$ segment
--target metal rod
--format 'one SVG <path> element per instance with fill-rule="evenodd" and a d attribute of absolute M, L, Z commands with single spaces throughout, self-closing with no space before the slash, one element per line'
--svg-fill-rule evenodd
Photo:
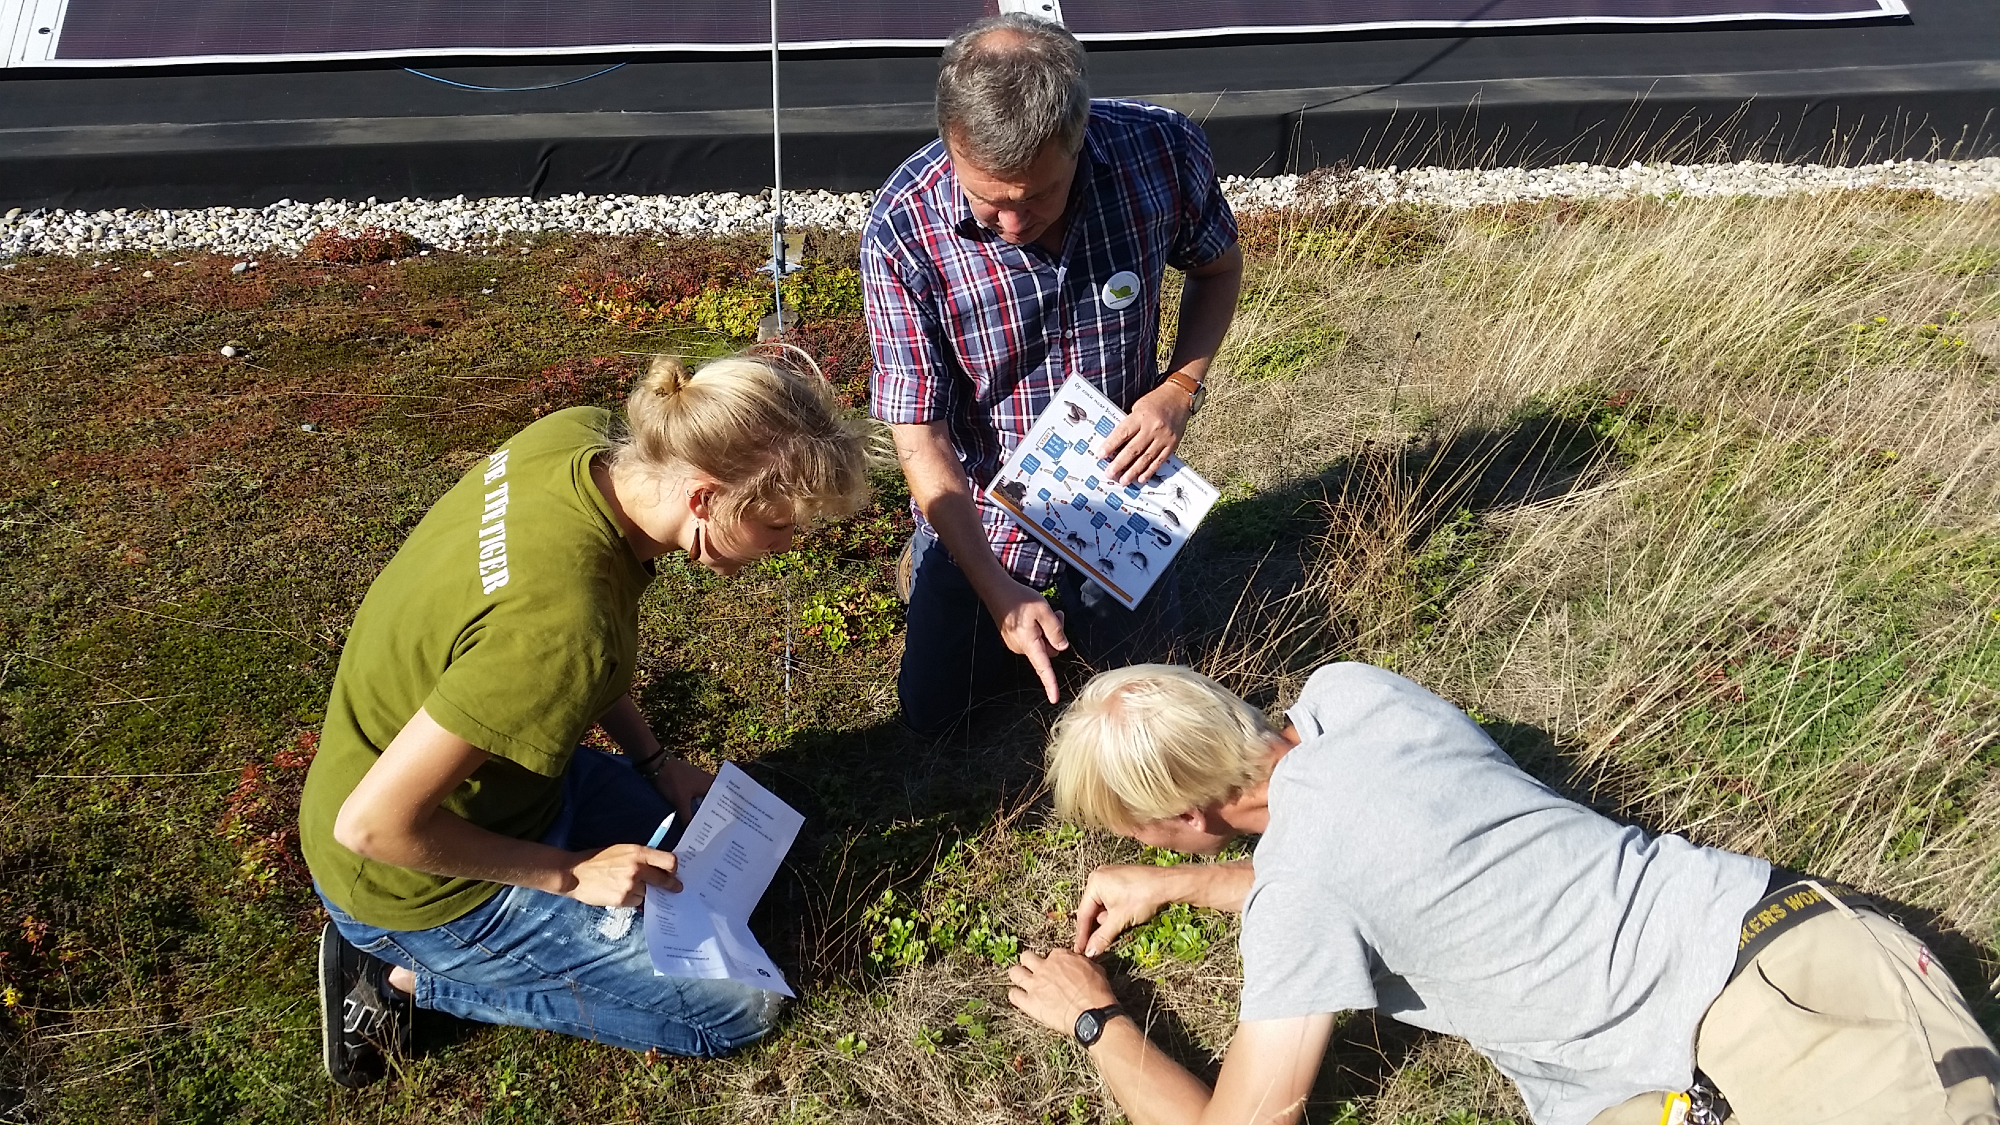
<path fill-rule="evenodd" d="M 770 54 L 773 142 L 773 193 L 772 256 L 776 337 L 782 340 L 784 333 L 784 311 L 781 285 L 786 268 L 784 238 L 784 215 L 782 199 L 782 150 L 780 116 L 780 45 L 778 15 L 778 0 L 770 0 L 771 47 Z"/>

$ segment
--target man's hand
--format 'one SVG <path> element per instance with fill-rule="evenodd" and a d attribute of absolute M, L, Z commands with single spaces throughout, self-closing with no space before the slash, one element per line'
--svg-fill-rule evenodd
<path fill-rule="evenodd" d="M 1039 1023 L 1061 1034 L 1072 1033 L 1078 1016 L 1084 1011 L 1116 1002 L 1103 970 L 1095 963 L 1070 950 L 1057 948 L 1044 955 L 1028 952 L 1021 955 L 1019 963 L 1007 970 L 1010 982 L 1009 999 L 1014 1005 Z"/>
<path fill-rule="evenodd" d="M 1002 640 L 1010 650 L 1027 658 L 1041 681 L 1049 703 L 1059 702 L 1059 695 L 1053 660 L 1055 654 L 1068 649 L 1063 614 L 1051 606 L 1041 594 L 1017 582 L 1011 582 L 1011 589 L 1003 587 L 988 604 L 998 626 Z M 1011 595 L 1011 600 L 999 600 Z"/>
<path fill-rule="evenodd" d="M 892 427 L 899 457 L 914 498 L 940 540 L 992 616 L 1008 649 L 1030 660 L 1051 704 L 1060 700 L 1053 664 L 1053 655 L 1068 648 L 1062 618 L 1037 591 L 1021 584 L 1001 565 L 987 540 L 964 467 L 954 452 L 943 421 L 916 424 L 899 424 Z"/>
<path fill-rule="evenodd" d="M 1089 877 L 1077 907 L 1074 951 L 1091 958 L 1108 950 L 1120 933 L 1153 917 L 1172 899 L 1170 884 L 1175 874 L 1172 869 L 1145 865 L 1107 865 L 1096 868 Z"/>
<path fill-rule="evenodd" d="M 654 788 L 673 804 L 680 823 L 684 826 L 693 818 L 693 799 L 705 795 L 713 785 L 714 776 L 681 758 L 669 756 L 653 779 Z"/>
<path fill-rule="evenodd" d="M 1108 472 L 1122 484 L 1130 485 L 1147 478 L 1162 467 L 1178 446 L 1189 421 L 1192 403 L 1188 393 L 1175 384 L 1168 381 L 1138 400 L 1131 411 L 1106 438 L 1100 456 L 1110 462 Z"/>
<path fill-rule="evenodd" d="M 1091 957 L 1106 952 L 1120 933 L 1155 916 L 1167 904 L 1176 902 L 1239 913 L 1255 878 L 1254 866 L 1247 860 L 1227 863 L 1186 863 L 1165 867 L 1149 865 L 1105 865 L 1094 869 L 1080 898 L 1076 914 L 1075 951 Z"/>
<path fill-rule="evenodd" d="M 677 858 L 674 854 L 634 844 L 620 844 L 578 854 L 570 873 L 575 883 L 564 892 L 568 897 L 590 905 L 606 907 L 642 905 L 647 886 L 657 886 L 669 892 L 678 892 L 683 888 L 676 874 Z"/>

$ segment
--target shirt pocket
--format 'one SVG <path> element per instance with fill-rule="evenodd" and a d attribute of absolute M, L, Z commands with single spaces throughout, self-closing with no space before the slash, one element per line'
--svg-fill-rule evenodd
<path fill-rule="evenodd" d="M 1072 369 L 1089 377 L 1113 401 L 1126 410 L 1157 385 L 1160 370 L 1156 335 L 1159 279 L 1141 276 L 1138 299 L 1121 309 L 1112 309 L 1103 302 L 1103 291 L 1110 275 L 1105 274 L 1080 285 L 1067 302 L 1068 322 L 1063 329 L 1065 348 L 1073 359 Z"/>

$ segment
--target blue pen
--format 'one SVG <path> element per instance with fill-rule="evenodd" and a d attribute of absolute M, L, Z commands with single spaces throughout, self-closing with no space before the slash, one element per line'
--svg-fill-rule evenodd
<path fill-rule="evenodd" d="M 672 832 L 676 819 L 676 812 L 670 812 L 655 831 L 646 846 L 650 848 L 658 848 L 661 844 Z M 698 812 L 704 798 L 698 795 L 691 803 L 693 812 Z"/>
<path fill-rule="evenodd" d="M 658 848 L 671 830 L 676 818 L 676 813 L 670 812 L 659 825 L 645 845 L 649 848 Z"/>

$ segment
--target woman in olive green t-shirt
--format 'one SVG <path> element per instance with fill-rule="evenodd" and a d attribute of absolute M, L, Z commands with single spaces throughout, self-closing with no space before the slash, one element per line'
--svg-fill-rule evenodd
<path fill-rule="evenodd" d="M 662 358 L 630 396 L 622 438 L 609 411 L 573 408 L 537 421 L 473 467 L 431 510 L 370 588 L 346 641 L 322 740 L 301 801 L 301 845 L 331 919 L 321 938 L 321 985 L 327 1071 L 344 1086 L 373 1082 L 405 1039 L 411 1004 L 482 1021 L 547 1028 L 638 1049 L 697 1055 L 721 1054 L 767 1034 L 779 1009 L 777 995 L 732 982 L 656 977 L 632 913 L 649 885 L 677 892 L 674 854 L 640 844 L 670 810 L 685 823 L 710 776 L 664 752 L 628 693 L 637 653 L 637 607 L 657 557 L 676 551 L 722 575 L 789 545 L 797 523 L 857 509 L 866 492 L 861 424 L 844 420 L 825 380 L 758 355 L 712 361 L 693 375 Z M 600 725 L 625 755 L 576 749 L 591 725 Z"/>

